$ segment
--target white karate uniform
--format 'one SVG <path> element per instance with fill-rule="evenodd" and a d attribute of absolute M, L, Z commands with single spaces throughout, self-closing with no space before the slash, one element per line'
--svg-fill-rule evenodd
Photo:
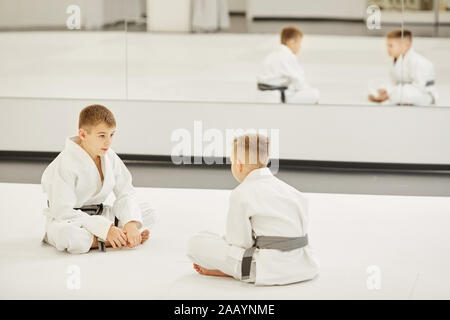
<path fill-rule="evenodd" d="M 79 137 L 66 138 L 65 148 L 50 164 L 44 172 L 41 181 L 42 187 L 48 198 L 50 208 L 45 208 L 43 212 L 46 217 L 46 234 L 43 240 L 61 251 L 66 250 L 70 253 L 84 253 L 89 251 L 92 244 L 94 235 L 105 241 L 109 230 L 116 216 L 119 220 L 119 228 L 131 221 L 136 221 L 141 230 L 148 227 L 156 222 L 157 218 L 154 209 L 147 203 L 138 204 L 135 198 L 135 191 L 132 185 L 132 176 L 121 160 L 110 147 L 105 155 L 101 157 L 101 166 L 104 178 L 103 184 L 96 165 L 90 156 L 79 144 Z M 73 209 L 89 205 L 104 203 L 112 191 L 116 198 L 112 207 L 105 204 L 102 215 L 90 215 L 80 210 Z"/>
<path fill-rule="evenodd" d="M 435 81 L 435 74 L 433 64 L 427 59 L 410 48 L 403 58 L 403 56 L 398 57 L 391 69 L 391 83 L 386 90 L 387 90 L 389 98 L 384 104 L 409 104 L 421 106 L 425 106 L 435 104 L 438 98 L 438 94 L 435 85 L 426 85 L 428 81 Z"/>
<path fill-rule="evenodd" d="M 227 220 L 226 233 L 224 237 L 208 232 L 199 233 L 191 238 L 188 243 L 187 254 L 191 261 L 207 269 L 219 270 L 240 280 L 242 260 L 245 249 L 252 247 L 255 242 L 255 237 L 265 236 L 299 237 L 308 234 L 309 224 L 307 199 L 297 190 L 274 176 L 268 168 L 260 168 L 252 171 L 237 188 L 231 192 Z M 318 275 L 319 264 L 314 257 L 312 247 L 308 244 L 307 246 L 289 251 L 283 251 L 272 249 L 256 249 L 253 258 L 250 271 L 250 278 L 244 282 L 253 282 L 257 285 L 282 285 L 311 279 Z"/>
<path fill-rule="evenodd" d="M 296 55 L 286 45 L 282 44 L 278 50 L 271 53 L 264 60 L 262 69 L 257 77 L 257 82 L 274 86 L 288 86 L 286 93 L 286 103 L 300 103 L 311 104 L 318 103 L 320 94 L 319 90 L 310 86 L 306 80 L 305 74 L 303 68 L 299 63 Z"/>

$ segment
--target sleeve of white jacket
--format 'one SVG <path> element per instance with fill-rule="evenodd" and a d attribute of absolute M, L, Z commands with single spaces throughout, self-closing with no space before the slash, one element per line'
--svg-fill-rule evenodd
<path fill-rule="evenodd" d="M 253 246 L 252 228 L 250 218 L 247 213 L 246 206 L 240 199 L 239 195 L 233 190 L 230 195 L 229 208 L 227 219 L 226 232 L 226 241 L 233 246 L 230 249 L 230 255 L 234 258 L 238 260 L 242 259 L 244 250 Z"/>
<path fill-rule="evenodd" d="M 112 222 L 103 216 L 98 216 L 90 215 L 80 210 L 75 210 L 77 199 L 75 192 L 75 179 L 74 174 L 66 170 L 61 170 L 60 165 L 55 172 L 49 189 L 47 194 L 50 206 L 49 211 L 51 217 L 57 220 L 75 220 L 81 223 L 79 224 L 99 238 L 105 241 Z"/>
<path fill-rule="evenodd" d="M 386 90 L 388 97 L 390 97 L 393 93 L 393 92 L 401 89 L 401 84 L 397 84 L 396 79 L 395 79 L 393 74 L 392 71 L 391 71 L 389 79 L 386 88 L 381 88 Z"/>
<path fill-rule="evenodd" d="M 291 85 L 297 90 L 301 90 L 306 89 L 310 87 L 306 80 L 304 71 L 295 58 L 287 60 L 282 60 L 281 65 L 281 69 L 282 74 L 290 79 Z"/>
<path fill-rule="evenodd" d="M 113 163 L 115 179 L 115 185 L 113 189 L 116 199 L 113 205 L 113 210 L 116 216 L 121 222 L 124 225 L 131 221 L 137 222 L 137 229 L 141 228 L 143 224 L 142 217 L 142 213 L 136 198 L 136 192 L 132 185 L 132 178 L 131 174 L 119 157 L 114 152 L 114 163 Z"/>
<path fill-rule="evenodd" d="M 426 83 L 431 80 L 434 80 L 434 71 L 433 66 L 429 63 L 425 61 L 417 61 L 412 67 L 413 70 L 412 74 L 413 80 L 413 85 L 418 86 L 416 87 L 424 88 L 426 87 Z"/>

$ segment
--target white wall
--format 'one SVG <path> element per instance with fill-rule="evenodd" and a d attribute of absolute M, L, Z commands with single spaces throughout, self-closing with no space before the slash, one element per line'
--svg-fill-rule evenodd
<path fill-rule="evenodd" d="M 76 5 L 80 7 L 81 21 L 81 26 L 90 29 L 95 29 L 103 27 L 103 25 L 116 22 L 121 21 L 126 17 L 129 21 L 137 18 L 146 10 L 141 0 L 0 0 L 0 28 L 47 27 L 56 27 L 65 28 L 67 18 L 71 15 L 66 12 L 69 5 Z"/>
<path fill-rule="evenodd" d="M 251 19 L 255 17 L 282 17 L 305 18 L 329 18 L 352 19 L 363 19 L 366 13 L 367 3 L 365 0 L 308 0 L 247 0 L 247 18 Z"/>
<path fill-rule="evenodd" d="M 228 4 L 229 10 L 230 12 L 234 12 L 245 13 L 247 9 L 247 0 L 228 0 Z"/>
<path fill-rule="evenodd" d="M 187 32 L 191 31 L 191 0 L 147 0 L 147 31 L 172 31 Z"/>
<path fill-rule="evenodd" d="M 118 122 L 118 129 L 113 148 L 120 153 L 170 155 L 172 148 L 176 143 L 172 143 L 170 139 L 173 130 L 180 128 L 188 128 L 192 133 L 194 120 L 203 120 L 204 129 L 215 128 L 223 130 L 236 128 L 280 129 L 280 158 L 289 159 L 405 163 L 450 164 L 450 108 L 343 106 L 311 106 L 268 104 L 245 104 L 139 101 L 124 101 L 37 99 L 0 99 L 0 150 L 60 151 L 63 147 L 65 137 L 76 134 L 78 114 L 82 107 L 94 103 L 107 105 L 114 113 Z"/>

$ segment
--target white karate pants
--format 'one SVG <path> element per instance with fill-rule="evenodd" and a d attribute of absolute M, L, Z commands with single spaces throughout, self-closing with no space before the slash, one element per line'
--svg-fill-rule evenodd
<path fill-rule="evenodd" d="M 303 104 L 315 104 L 319 102 L 320 92 L 318 89 L 314 88 L 306 88 L 299 91 L 293 90 L 290 89 L 286 90 L 286 102 L 296 104 L 294 103 Z"/>
<path fill-rule="evenodd" d="M 391 93 L 388 100 L 387 100 L 386 104 L 391 104 L 395 105 L 400 104 L 409 104 L 419 106 L 428 106 L 433 103 L 433 99 L 430 93 L 422 88 L 419 88 L 410 84 L 406 84 L 402 86 L 397 86 Z"/>
<path fill-rule="evenodd" d="M 187 255 L 193 263 L 210 270 L 219 270 L 239 280 L 241 279 L 241 261 L 233 258 L 228 254 L 232 246 L 226 242 L 224 238 L 214 233 L 208 232 L 201 232 L 194 236 L 188 241 L 187 250 Z M 255 275 L 256 267 L 255 262 L 253 259 L 251 266 L 249 279 L 242 281 L 247 282 L 255 282 Z"/>
<path fill-rule="evenodd" d="M 55 247 L 57 250 L 62 251 L 67 250 L 67 252 L 74 254 L 79 254 L 88 252 L 91 248 L 94 239 L 94 235 L 84 228 L 76 221 L 58 221 L 54 220 L 46 223 L 46 235 L 43 241 Z M 155 210 L 147 203 L 141 203 L 140 206 L 142 213 L 142 218 L 143 224 L 142 231 L 154 225 L 158 219 Z M 111 206 L 105 206 L 102 215 L 107 218 L 113 223 L 116 218 Z M 119 220 L 119 228 L 123 227 Z"/>

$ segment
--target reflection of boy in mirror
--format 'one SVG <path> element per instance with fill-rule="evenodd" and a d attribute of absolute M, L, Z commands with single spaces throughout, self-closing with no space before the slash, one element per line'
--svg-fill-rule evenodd
<path fill-rule="evenodd" d="M 378 96 L 370 93 L 369 99 L 374 102 L 399 105 L 427 105 L 434 104 L 437 98 L 437 94 L 434 83 L 435 81 L 435 75 L 433 66 L 431 62 L 421 55 L 414 51 L 412 47 L 412 32 L 408 30 L 394 30 L 387 35 L 387 49 L 388 53 L 394 60 L 393 66 L 391 72 L 391 84 L 385 88 L 378 89 Z"/>
<path fill-rule="evenodd" d="M 300 50 L 303 37 L 303 33 L 298 28 L 292 27 L 286 27 L 282 29 L 280 37 L 281 45 L 278 50 L 268 55 L 264 60 L 262 69 L 257 78 L 259 83 L 274 86 L 287 86 L 286 95 L 286 101 L 289 103 L 318 103 L 319 97 L 319 90 L 310 86 L 306 80 L 304 71 L 302 67 L 299 63 L 296 56 Z"/>

